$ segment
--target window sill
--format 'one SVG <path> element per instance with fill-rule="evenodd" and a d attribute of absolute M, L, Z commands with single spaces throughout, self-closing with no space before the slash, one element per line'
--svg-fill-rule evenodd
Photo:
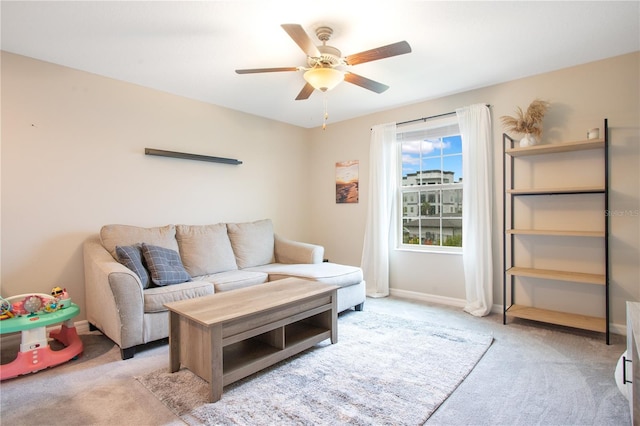
<path fill-rule="evenodd" d="M 462 248 L 432 247 L 424 246 L 418 247 L 414 247 L 403 245 L 394 249 L 395 251 L 404 252 L 408 252 L 425 253 L 434 254 L 457 255 L 462 255 L 463 253 Z"/>

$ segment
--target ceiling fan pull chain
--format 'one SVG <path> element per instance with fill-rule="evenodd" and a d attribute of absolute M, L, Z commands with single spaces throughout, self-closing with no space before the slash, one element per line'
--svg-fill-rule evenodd
<path fill-rule="evenodd" d="M 322 129 L 325 130 L 326 130 L 326 124 L 328 117 L 328 96 L 326 92 L 324 92 L 323 95 L 323 105 L 324 109 L 323 122 Z"/>

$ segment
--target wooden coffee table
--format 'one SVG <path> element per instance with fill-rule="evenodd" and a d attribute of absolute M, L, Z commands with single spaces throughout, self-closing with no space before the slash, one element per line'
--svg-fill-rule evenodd
<path fill-rule="evenodd" d="M 223 387 L 309 348 L 330 337 L 332 344 L 337 342 L 336 286 L 295 278 L 288 278 L 263 284 L 202 297 L 164 304 L 170 310 L 170 372 L 177 372 L 182 365 L 208 382 L 211 403 L 217 401 L 222 397 Z"/>

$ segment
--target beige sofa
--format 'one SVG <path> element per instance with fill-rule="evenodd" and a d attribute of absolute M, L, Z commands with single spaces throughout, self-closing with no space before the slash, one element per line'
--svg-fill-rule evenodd
<path fill-rule="evenodd" d="M 92 329 L 98 329 L 120 346 L 123 359 L 134 357 L 136 346 L 168 337 L 168 312 L 163 305 L 168 302 L 207 295 L 254 285 L 289 277 L 297 277 L 338 285 L 337 299 L 339 312 L 352 308 L 361 311 L 365 300 L 365 284 L 361 268 L 322 261 L 325 249 L 321 246 L 288 240 L 275 234 L 270 219 L 255 222 L 202 225 L 168 225 L 161 227 L 147 228 L 125 225 L 105 225 L 99 235 L 87 240 L 84 245 L 86 315 Z"/>

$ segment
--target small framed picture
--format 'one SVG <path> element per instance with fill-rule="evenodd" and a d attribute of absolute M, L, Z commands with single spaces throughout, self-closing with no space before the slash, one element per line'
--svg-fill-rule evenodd
<path fill-rule="evenodd" d="M 336 162 L 336 203 L 358 203 L 359 199 L 359 160 Z"/>

